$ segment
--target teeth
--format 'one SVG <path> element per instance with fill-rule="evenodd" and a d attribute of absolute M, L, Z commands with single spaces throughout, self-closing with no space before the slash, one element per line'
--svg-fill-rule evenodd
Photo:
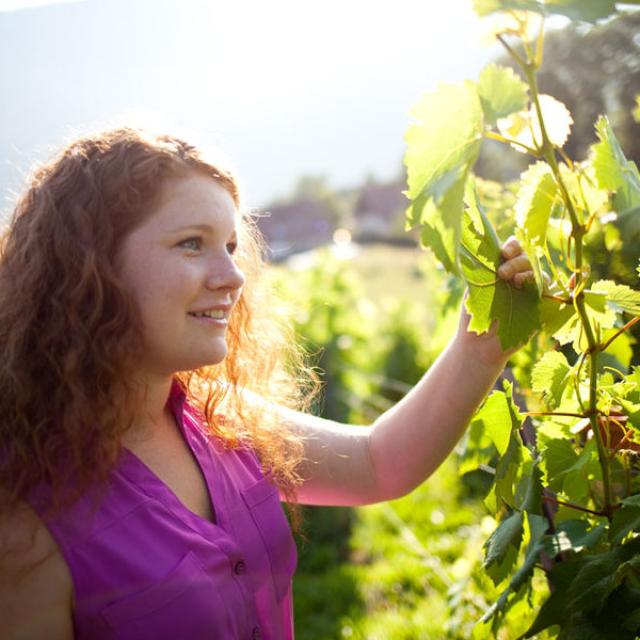
<path fill-rule="evenodd" d="M 209 310 L 211 311 L 196 312 L 190 314 L 196 317 L 207 317 L 217 319 L 224 319 L 225 315 L 223 310 Z"/>

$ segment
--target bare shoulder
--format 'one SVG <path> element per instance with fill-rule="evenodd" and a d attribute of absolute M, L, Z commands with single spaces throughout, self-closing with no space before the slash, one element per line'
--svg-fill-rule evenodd
<path fill-rule="evenodd" d="M 14 513 L 0 517 L 0 638 L 7 640 L 33 640 L 44 638 L 51 640 L 73 640 L 72 607 L 72 581 L 70 573 L 56 543 L 46 527 L 31 508 L 24 506 Z"/>

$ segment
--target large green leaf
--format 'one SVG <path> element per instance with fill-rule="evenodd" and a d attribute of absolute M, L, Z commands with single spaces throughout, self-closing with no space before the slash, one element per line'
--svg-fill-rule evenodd
<path fill-rule="evenodd" d="M 565 520 L 557 525 L 554 532 L 545 536 L 544 541 L 544 547 L 548 554 L 553 557 L 562 552 L 570 551 L 577 553 L 596 544 L 604 534 L 606 524 L 602 523 L 593 528 L 586 520 Z"/>
<path fill-rule="evenodd" d="M 640 205 L 640 175 L 637 168 L 633 162 L 627 160 L 608 120 L 605 116 L 601 116 L 596 123 L 596 131 L 600 142 L 592 146 L 592 162 L 597 182 L 599 187 L 616 193 L 615 204 L 619 214 L 623 214 L 626 210 L 631 210 Z"/>
<path fill-rule="evenodd" d="M 490 126 L 494 126 L 497 120 L 517 111 L 525 109 L 528 101 L 528 88 L 526 84 L 511 68 L 492 64 L 484 68 L 480 76 L 478 84 L 478 90 L 486 121 Z"/>
<path fill-rule="evenodd" d="M 546 482 L 553 491 L 561 492 L 563 489 L 564 475 L 573 469 L 579 459 L 579 457 L 571 443 L 565 439 L 553 439 L 548 441 L 541 452 L 543 461 L 543 466 L 546 473 Z"/>
<path fill-rule="evenodd" d="M 472 422 L 481 424 L 484 432 L 491 440 L 501 456 L 505 453 L 509 442 L 510 436 L 514 426 L 519 427 L 520 425 L 519 421 L 514 421 L 514 417 L 511 412 L 507 398 L 504 392 L 498 391 L 494 391 L 487 399 L 474 416 Z"/>
<path fill-rule="evenodd" d="M 475 198 L 470 197 L 468 213 L 464 216 L 460 254 L 460 261 L 464 277 L 469 288 L 469 294 L 465 302 L 466 308 L 471 317 L 468 329 L 479 334 L 489 331 L 493 321 L 498 320 L 497 334 L 503 349 L 519 346 L 528 340 L 531 335 L 540 328 L 539 295 L 537 287 L 529 282 L 519 289 L 497 276 L 497 270 L 502 262 L 498 239 L 485 213 Z"/>
<path fill-rule="evenodd" d="M 531 165 L 521 176 L 520 188 L 515 208 L 516 218 L 518 225 L 525 233 L 528 240 L 540 245 L 545 244 L 548 222 L 555 203 L 559 196 L 559 190 L 549 165 L 543 162 L 538 162 Z"/>
<path fill-rule="evenodd" d="M 635 290 L 625 285 L 618 284 L 609 280 L 602 280 L 597 282 L 591 287 L 591 291 L 604 294 L 608 304 L 618 311 L 625 311 L 636 316 L 640 316 L 640 291 Z"/>
<path fill-rule="evenodd" d="M 525 634 L 520 638 L 531 638 L 550 626 L 555 625 L 560 625 L 567 620 L 567 611 L 568 589 L 578 569 L 585 561 L 581 558 L 573 558 L 568 561 L 555 564 L 552 569 L 549 577 L 552 587 L 551 595 L 543 604 L 535 620 Z"/>
<path fill-rule="evenodd" d="M 588 474 L 597 472 L 598 468 L 595 446 L 593 440 L 588 441 L 583 450 L 578 454 L 569 440 L 559 438 L 546 441 L 541 451 L 543 469 L 545 473 L 545 480 L 548 486 L 554 491 L 565 494 L 573 501 L 579 504 L 582 500 L 588 496 Z"/>
<path fill-rule="evenodd" d="M 597 613 L 602 607 L 606 598 L 626 577 L 625 565 L 635 557 L 640 551 L 640 538 L 637 538 L 620 547 L 615 547 L 607 553 L 599 554 L 591 558 L 583 565 L 573 581 L 569 590 L 569 595 L 572 607 L 579 610 L 593 610 Z"/>
<path fill-rule="evenodd" d="M 520 475 L 515 491 L 514 502 L 515 508 L 519 511 L 527 512 L 531 514 L 542 515 L 542 495 L 543 491 L 542 480 L 542 473 L 539 463 L 539 459 L 533 459 L 532 455 L 529 449 L 525 447 L 526 456 L 520 470 Z"/>
<path fill-rule="evenodd" d="M 618 544 L 630 533 L 640 531 L 640 495 L 635 495 L 622 500 L 620 508 L 616 509 L 610 528 L 609 534 L 613 544 Z"/>
<path fill-rule="evenodd" d="M 617 334 L 617 336 L 614 341 L 610 343 L 606 350 L 600 353 L 599 362 L 615 368 L 623 373 L 626 373 L 631 363 L 633 356 L 633 345 L 635 341 L 628 333 Z M 616 334 L 618 330 L 612 329 L 607 329 L 602 332 L 601 342 L 605 342 Z"/>
<path fill-rule="evenodd" d="M 413 108 L 411 114 L 415 119 L 406 132 L 405 138 L 407 145 L 405 160 L 408 176 L 408 197 L 412 201 L 407 213 L 407 221 L 410 226 L 425 225 L 422 242 L 431 248 L 448 271 L 456 272 L 458 261 L 457 254 L 463 208 L 464 187 L 469 169 L 474 164 L 479 152 L 484 124 L 482 108 L 476 85 L 468 81 L 460 85 L 441 85 L 437 91 L 425 94 Z"/>
<path fill-rule="evenodd" d="M 544 332 L 557 338 L 561 344 L 572 341 L 573 337 L 568 337 L 564 340 L 560 339 L 565 337 L 567 328 L 571 326 L 576 318 L 576 311 L 573 304 L 566 304 L 547 297 L 543 297 L 540 304 L 540 320 Z M 550 295 L 555 295 L 560 297 L 564 297 L 564 293 L 559 287 L 555 286 L 549 288 L 547 292 Z"/>
<path fill-rule="evenodd" d="M 573 202 L 578 219 L 581 223 L 594 213 L 608 211 L 609 194 L 607 190 L 600 189 L 597 184 L 593 167 L 590 161 L 575 165 L 571 170 L 564 162 L 559 165 L 562 180 Z M 616 230 L 613 225 L 606 225 L 605 234 L 607 229 Z"/>
<path fill-rule="evenodd" d="M 589 492 L 591 483 L 600 483 L 602 475 L 601 468 L 598 460 L 596 444 L 592 437 L 586 444 L 575 463 L 564 474 L 564 479 L 562 485 L 562 491 L 568 500 L 574 503 L 587 505 L 590 498 Z"/>
<path fill-rule="evenodd" d="M 593 288 L 584 291 L 585 309 L 592 325 L 596 324 L 602 329 L 611 328 L 615 325 L 616 319 L 615 309 L 608 303 L 606 291 Z"/>
<path fill-rule="evenodd" d="M 537 109 L 533 104 L 528 111 L 520 111 L 498 121 L 498 130 L 503 136 L 521 144 L 512 144 L 516 150 L 524 152 L 520 145 L 524 145 L 528 147 L 541 148 L 543 140 Z M 546 133 L 549 140 L 554 146 L 563 147 L 570 133 L 573 120 L 571 114 L 565 105 L 553 97 L 545 94 L 539 94 L 538 103 L 544 119 Z"/>
<path fill-rule="evenodd" d="M 569 381 L 568 375 L 571 369 L 564 355 L 558 351 L 549 351 L 536 363 L 532 372 L 532 389 L 534 392 L 543 393 L 547 404 L 549 408 L 554 409 L 560 404 L 564 390 Z"/>
<path fill-rule="evenodd" d="M 550 597 L 543 605 L 534 623 L 522 637 L 531 638 L 552 625 L 563 625 L 562 638 L 580 639 L 588 637 L 599 639 L 613 638 L 625 640 L 633 638 L 628 625 L 630 613 L 638 608 L 638 600 L 632 601 L 631 607 L 622 607 L 622 614 L 610 620 L 612 606 L 620 600 L 620 591 L 627 581 L 637 579 L 640 545 L 640 537 L 600 554 L 578 556 L 556 564 L 552 569 L 549 577 L 553 587 Z M 613 632 L 607 635 L 606 628 Z"/>
<path fill-rule="evenodd" d="M 493 491 L 496 501 L 496 506 L 503 503 L 513 509 L 522 509 L 522 504 L 516 497 L 517 489 L 521 483 L 522 477 L 532 468 L 525 466 L 531 462 L 531 454 L 528 448 L 523 445 L 520 435 L 520 429 L 523 419 L 513 399 L 512 384 L 505 380 L 503 384 L 505 392 L 498 397 L 506 404 L 506 410 L 502 406 L 503 429 L 506 424 L 506 415 L 507 411 L 510 424 L 509 440 L 503 454 L 497 463 Z"/>
<path fill-rule="evenodd" d="M 485 543 L 485 557 L 483 566 L 496 585 L 505 579 L 517 559 L 517 553 L 521 545 L 523 532 L 523 513 L 515 510 L 503 520 Z"/>
<path fill-rule="evenodd" d="M 509 595 L 518 591 L 522 585 L 530 579 L 533 572 L 534 566 L 538 563 L 540 551 L 543 549 L 542 541 L 547 525 L 545 518 L 541 516 L 527 513 L 527 520 L 529 527 L 529 543 L 525 554 L 525 558 L 523 563 L 516 572 L 507 586 L 500 595 L 496 602 L 486 611 L 481 620 L 486 621 L 495 616 L 494 621 L 494 632 L 496 628 L 497 615 L 505 612 L 509 605 Z"/>

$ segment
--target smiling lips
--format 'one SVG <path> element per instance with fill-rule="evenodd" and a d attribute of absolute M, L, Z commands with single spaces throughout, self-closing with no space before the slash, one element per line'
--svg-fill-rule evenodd
<path fill-rule="evenodd" d="M 220 322 L 227 323 L 231 306 L 232 305 L 222 305 L 211 308 L 197 311 L 188 312 L 188 315 L 200 319 L 210 320 Z"/>

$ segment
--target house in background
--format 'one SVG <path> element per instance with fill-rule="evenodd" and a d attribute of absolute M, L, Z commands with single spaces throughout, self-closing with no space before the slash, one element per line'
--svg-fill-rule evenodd
<path fill-rule="evenodd" d="M 304 252 L 331 242 L 334 230 L 327 213 L 321 203 L 311 200 L 302 200 L 296 202 L 273 206 L 264 212 L 258 213 L 255 218 L 257 225 L 264 237 L 267 245 L 269 259 L 275 262 L 283 260 L 294 254 Z"/>
<path fill-rule="evenodd" d="M 282 261 L 293 255 L 308 251 L 332 242 L 337 223 L 335 213 L 322 200 L 309 197 L 304 197 L 291 202 L 276 204 L 255 215 L 256 223 L 264 237 L 268 248 L 268 258 L 274 262 Z M 404 230 L 404 218 L 409 202 L 402 192 L 406 185 L 398 181 L 391 183 L 381 183 L 369 182 L 360 188 L 335 194 L 349 210 L 346 217 L 340 223 L 348 228 L 354 241 L 359 243 L 374 242 L 390 242 L 394 244 L 416 244 L 417 236 Z"/>
<path fill-rule="evenodd" d="M 404 235 L 404 215 L 409 202 L 402 192 L 406 185 L 400 181 L 386 184 L 370 183 L 362 187 L 360 194 L 355 204 L 353 215 L 354 220 L 353 229 L 354 240 L 358 241 L 386 240 Z"/>

